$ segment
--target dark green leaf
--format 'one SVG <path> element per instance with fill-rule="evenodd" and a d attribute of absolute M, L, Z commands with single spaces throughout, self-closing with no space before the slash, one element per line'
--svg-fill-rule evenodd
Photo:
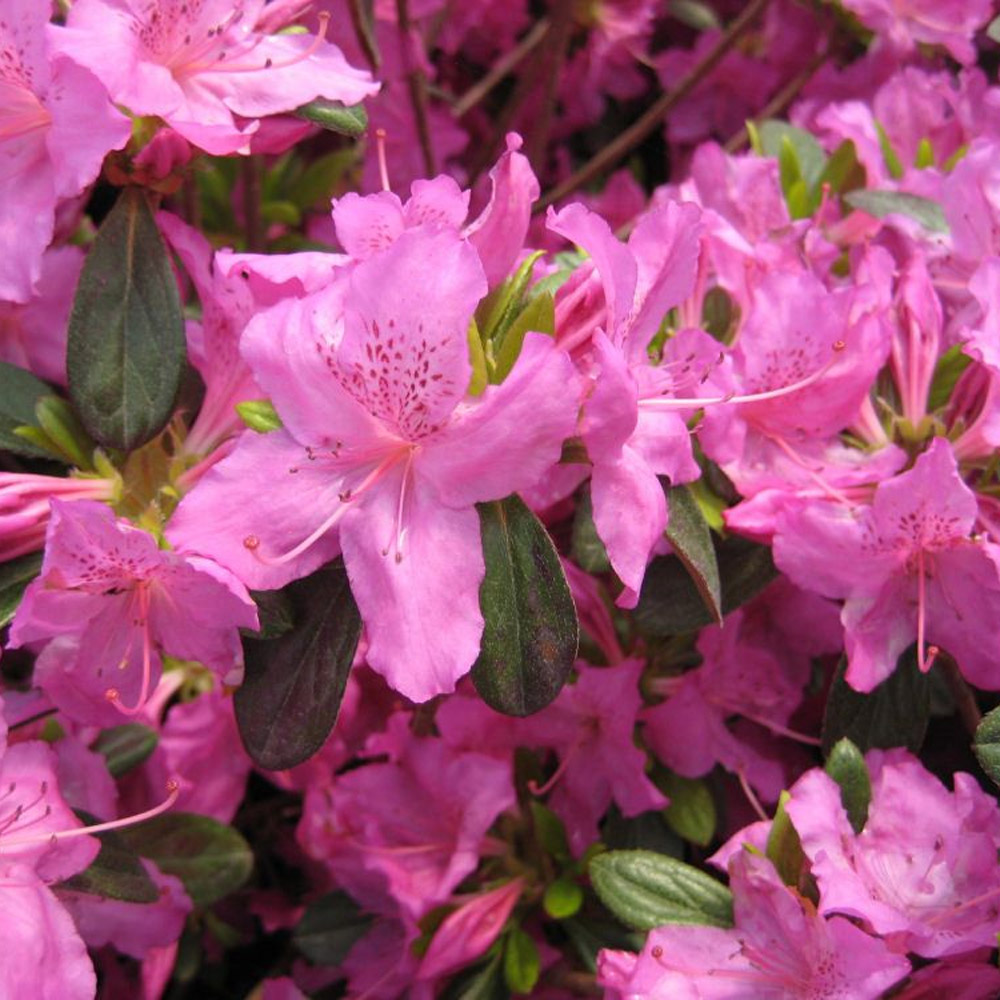
<path fill-rule="evenodd" d="M 856 190 L 847 194 L 844 199 L 851 207 L 865 212 L 877 218 L 882 218 L 894 214 L 904 215 L 915 220 L 930 232 L 947 233 L 949 229 L 943 210 L 940 204 L 930 199 L 900 191 L 882 190 Z"/>
<path fill-rule="evenodd" d="M 540 969 L 540 958 L 538 950 L 531 936 L 519 927 L 514 927 L 507 936 L 504 952 L 503 967 L 505 983 L 514 994 L 530 994 L 538 981 Z"/>
<path fill-rule="evenodd" d="M 930 679 L 918 669 L 914 646 L 900 657 L 893 673 L 870 693 L 864 694 L 853 689 L 845 682 L 846 659 L 842 659 L 835 676 L 828 696 L 823 727 L 823 751 L 828 757 L 837 741 L 845 737 L 851 740 L 863 754 L 873 748 L 905 747 L 916 753 L 921 747 L 928 724 L 930 708 Z"/>
<path fill-rule="evenodd" d="M 532 799 L 530 803 L 533 824 L 536 838 L 546 852 L 559 861 L 568 861 L 571 857 L 564 825 L 557 815 L 541 802 Z"/>
<path fill-rule="evenodd" d="M 974 744 L 974 750 L 977 758 L 984 771 L 996 784 L 1000 785 L 1000 708 L 996 708 L 984 716 L 976 730 Z"/>
<path fill-rule="evenodd" d="M 676 555 L 685 566 L 705 606 L 715 622 L 722 623 L 721 603 L 722 599 L 718 564 L 712 541 L 712 535 L 694 496 L 686 485 L 670 487 L 668 495 L 669 516 L 666 533 Z"/>
<path fill-rule="evenodd" d="M 664 637 L 698 629 L 712 623 L 714 619 L 683 562 L 676 556 L 656 557 L 647 569 L 635 615 L 636 624 L 645 635 L 652 637 Z M 723 540 L 713 537 L 721 591 L 721 609 L 724 616 L 753 597 L 777 576 L 769 548 L 736 536 L 731 536 Z"/>
<path fill-rule="evenodd" d="M 732 927 L 732 894 L 720 882 L 696 868 L 672 858 L 646 851 L 612 851 L 597 855 L 591 862 L 589 872 L 594 888 L 602 902 L 622 922 L 638 930 L 647 931 L 666 924 L 689 924 Z"/>
<path fill-rule="evenodd" d="M 954 344 L 940 356 L 935 368 L 931 387 L 928 399 L 928 410 L 934 410 L 939 409 L 947 404 L 951 397 L 952 392 L 960 376 L 972 362 L 972 358 L 963 352 L 961 344 Z"/>
<path fill-rule="evenodd" d="M 292 583 L 285 591 L 291 604 L 295 627 L 274 639 L 243 638 L 246 678 L 234 697 L 236 715 L 240 733 L 247 751 L 260 767 L 272 770 L 288 769 L 306 760 L 320 749 L 335 723 L 360 634 L 361 620 L 342 561 L 338 559 L 306 578 Z"/>
<path fill-rule="evenodd" d="M 478 504 L 486 573 L 480 589 L 480 604 L 485 622 L 480 655 L 472 669 L 472 680 L 481 697 L 494 709 L 509 715 L 524 716 L 540 710 L 554 699 L 569 676 L 577 651 L 579 629 L 575 607 L 557 553 L 545 529 L 519 497 L 512 495 L 502 501 Z"/>
<path fill-rule="evenodd" d="M 702 308 L 702 327 L 716 339 L 727 343 L 734 330 L 739 314 L 738 308 L 728 293 L 719 286 L 713 286 L 704 296 Z"/>
<path fill-rule="evenodd" d="M 596 962 L 598 954 L 602 949 L 611 948 L 636 952 L 642 949 L 645 935 L 625 929 L 617 922 L 608 918 L 588 915 L 586 919 L 578 918 L 570 918 L 560 925 L 567 933 L 573 946 L 586 968 L 592 973 L 596 972 Z"/>
<path fill-rule="evenodd" d="M 368 930 L 373 920 L 372 916 L 365 914 L 354 900 L 344 892 L 336 891 L 322 897 L 309 905 L 293 933 L 293 941 L 300 951 L 315 965 L 340 965 L 351 948 Z"/>
<path fill-rule="evenodd" d="M 169 812 L 142 823 L 122 830 L 121 835 L 132 849 L 152 861 L 164 872 L 179 878 L 196 906 L 207 907 L 240 888 L 250 876 L 253 866 L 253 855 L 248 844 L 237 831 L 207 816 L 181 812 Z"/>
<path fill-rule="evenodd" d="M 100 842 L 99 854 L 88 867 L 60 884 L 60 888 L 130 903 L 149 904 L 159 900 L 159 890 L 143 866 L 138 855 L 118 831 L 107 831 L 97 835 Z M 80 816 L 89 826 L 99 822 L 96 818 L 81 812 Z"/>
<path fill-rule="evenodd" d="M 698 0 L 669 0 L 669 11 L 670 15 L 689 27 L 699 31 L 706 31 L 722 28 L 715 12 L 709 5 Z"/>
<path fill-rule="evenodd" d="M 42 552 L 26 554 L 0 566 L 0 628 L 8 624 L 13 618 L 29 583 L 39 574 L 43 558 Z"/>
<path fill-rule="evenodd" d="M 864 828 L 871 799 L 871 779 L 865 760 L 857 746 L 848 739 L 843 738 L 834 745 L 825 764 L 825 771 L 839 785 L 842 803 L 855 832 L 860 833 Z"/>
<path fill-rule="evenodd" d="M 260 628 L 257 632 L 246 629 L 241 631 L 245 637 L 253 639 L 270 640 L 286 634 L 294 627 L 295 619 L 292 603 L 287 593 L 281 590 L 272 591 L 251 591 L 251 595 L 256 603 Z"/>
<path fill-rule="evenodd" d="M 663 813 L 669 826 L 682 838 L 704 848 L 710 843 L 715 833 L 717 818 L 715 803 L 710 790 L 703 780 L 687 778 L 667 771 L 663 777 L 657 779 L 657 784 L 671 801 Z"/>
<path fill-rule="evenodd" d="M 819 185 L 828 184 L 831 190 L 839 195 L 865 186 L 867 179 L 865 168 L 858 159 L 855 143 L 851 140 L 845 140 L 836 149 L 830 157 L 819 180 Z"/>
<path fill-rule="evenodd" d="M 526 333 L 530 331 L 554 335 L 554 300 L 551 293 L 542 293 L 529 301 L 502 336 L 499 348 L 495 351 L 495 360 L 489 380 L 495 384 L 502 383 L 512 369 L 520 354 Z"/>
<path fill-rule="evenodd" d="M 682 857 L 684 853 L 684 843 L 668 824 L 662 810 L 650 810 L 631 817 L 624 817 L 616 805 L 612 805 L 601 829 L 601 839 L 609 848 L 628 851 L 643 850 L 673 857 Z"/>
<path fill-rule="evenodd" d="M 363 105 L 359 104 L 348 107 L 338 101 L 319 98 L 300 107 L 294 112 L 296 116 L 319 126 L 324 129 L 354 138 L 358 138 L 364 135 L 368 127 L 368 116 Z"/>
<path fill-rule="evenodd" d="M 113 777 L 118 778 L 143 762 L 152 754 L 158 744 L 159 735 L 156 731 L 140 723 L 127 723 L 101 731 L 92 748 L 104 756 L 109 772 Z"/>
<path fill-rule="evenodd" d="M 506 986 L 503 975 L 503 951 L 497 946 L 492 952 L 486 964 L 463 975 L 457 977 L 441 994 L 441 1000 L 508 1000 L 510 992 Z"/>
<path fill-rule="evenodd" d="M 50 451 L 28 441 L 25 437 L 15 434 L 15 429 L 21 426 L 37 426 L 36 407 L 38 400 L 52 394 L 52 387 L 25 370 L 5 362 L 0 362 L 0 449 L 32 457 L 53 458 Z"/>
<path fill-rule="evenodd" d="M 98 443 L 129 452 L 154 437 L 170 419 L 186 362 L 186 342 L 181 304 L 167 249 L 158 231 L 144 190 L 126 187 L 104 221 L 85 260 L 70 317 L 67 350 L 67 366 L 70 394 L 86 430 Z"/>
<path fill-rule="evenodd" d="M 606 549 L 597 532 L 593 519 L 592 501 L 588 485 L 581 490 L 574 514 L 571 539 L 571 554 L 574 562 L 588 573 L 595 574 L 610 572 L 611 566 Z"/>

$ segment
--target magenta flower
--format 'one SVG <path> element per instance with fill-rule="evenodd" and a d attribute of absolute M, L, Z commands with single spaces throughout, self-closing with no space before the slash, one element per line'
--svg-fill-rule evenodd
<path fill-rule="evenodd" d="M 851 507 L 834 501 L 815 501 L 791 506 L 779 518 L 773 546 L 777 565 L 801 586 L 832 598 L 846 599 L 842 615 L 848 659 L 847 680 L 858 690 L 869 691 L 893 671 L 899 655 L 916 639 L 921 667 L 928 670 L 934 652 L 928 653 L 927 642 L 946 648 L 971 683 L 990 690 L 1000 687 L 1000 648 L 992 625 L 1000 615 L 1000 550 L 990 542 L 970 536 L 977 516 L 976 497 L 959 476 L 955 458 L 946 440 L 937 437 L 910 470 L 878 485 L 871 505 Z"/>
<path fill-rule="evenodd" d="M 611 990 L 612 997 L 652 1000 L 879 1000 L 887 989 L 907 975 L 911 966 L 904 957 L 892 953 L 885 943 L 864 933 L 844 917 L 825 918 L 819 915 L 811 903 L 783 884 L 768 860 L 745 850 L 730 861 L 730 883 L 734 899 L 735 926 L 730 930 L 697 926 L 668 926 L 652 930 L 640 955 L 603 950 L 598 959 L 599 981 Z"/>
<path fill-rule="evenodd" d="M 0 22 L 0 301 L 28 302 L 41 276 L 42 256 L 53 236 L 57 201 L 77 195 L 98 176 L 106 152 L 123 147 L 130 135 L 129 121 L 111 106 L 106 90 L 89 72 L 57 54 L 62 29 L 49 25 L 51 5 L 33 0 L 6 0 Z"/>
<path fill-rule="evenodd" d="M 100 707 L 110 700 L 118 709 L 132 714 L 140 710 L 159 679 L 162 654 L 201 662 L 229 682 L 239 682 L 242 672 L 238 626 L 256 627 L 256 607 L 242 585 L 223 569 L 204 559 L 190 559 L 159 549 L 153 536 L 116 518 L 109 508 L 93 501 L 53 502 L 41 575 L 29 586 L 11 629 L 12 646 L 53 639 L 59 667 L 83 701 L 74 703 L 77 710 L 90 703 L 98 716 L 83 721 L 112 722 Z M 49 692 L 60 704 L 60 684 Z M 44 689 L 45 664 L 40 664 Z"/>
<path fill-rule="evenodd" d="M 247 153 L 260 117 L 289 112 L 319 97 L 354 105 L 379 90 L 367 72 L 350 67 L 339 49 L 322 38 L 299 34 L 267 35 L 257 25 L 267 12 L 264 0 L 78 0 L 71 9 L 60 49 L 102 81 L 115 101 L 139 116 L 157 116 L 193 144 L 213 154 Z M 251 120 L 241 126 L 236 116 Z"/>
<path fill-rule="evenodd" d="M 369 633 L 368 661 L 398 691 L 419 702 L 451 689 L 477 658 L 483 625 L 477 594 L 485 571 L 475 502 L 499 499 L 533 484 L 558 460 L 562 441 L 573 433 L 578 402 L 572 365 L 547 336 L 528 333 L 518 362 L 504 384 L 465 399 L 471 375 L 466 330 L 487 285 L 475 250 L 453 232 L 418 226 L 313 296 L 286 302 L 252 320 L 243 338 L 243 351 L 259 383 L 270 396 L 286 427 L 266 435 L 244 435 L 233 453 L 213 468 L 179 506 L 167 534 L 180 548 L 213 556 L 253 587 L 278 587 L 321 566 L 342 548 L 353 591 Z M 217 531 L 219 512 L 224 509 L 232 532 Z"/>
<path fill-rule="evenodd" d="M 872 751 L 866 756 L 872 780 L 872 796 L 865 828 L 858 835 L 851 829 L 836 783 L 819 769 L 808 772 L 793 788 L 787 808 L 820 887 L 822 913 L 841 913 L 864 921 L 897 949 L 931 957 L 955 956 L 983 947 L 995 947 L 1000 925 L 1000 874 L 996 862 L 1000 838 L 1000 811 L 995 800 L 981 790 L 972 776 L 957 772 L 951 793 L 906 750 Z"/>

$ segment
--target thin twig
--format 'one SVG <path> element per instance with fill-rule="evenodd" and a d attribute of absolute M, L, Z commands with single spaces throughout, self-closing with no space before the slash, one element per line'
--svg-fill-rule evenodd
<path fill-rule="evenodd" d="M 396 0 L 397 19 L 401 40 L 407 83 L 416 123 L 426 176 L 432 177 L 437 173 L 428 114 L 427 80 L 422 69 L 413 65 L 411 49 L 411 34 L 407 0 Z"/>
<path fill-rule="evenodd" d="M 754 119 L 756 122 L 780 116 L 787 110 L 805 86 L 829 56 L 829 49 L 825 49 L 816 54 L 806 67 L 783 87 L 765 106 Z M 736 153 L 748 143 L 749 135 L 745 125 L 725 142 L 724 148 L 727 153 Z"/>
<path fill-rule="evenodd" d="M 556 0 L 552 18 L 552 31 L 546 53 L 545 74 L 542 81 L 541 92 L 536 114 L 525 143 L 525 154 L 538 175 L 544 172 L 549 137 L 558 97 L 558 90 L 564 64 L 568 50 L 573 23 L 573 11 L 575 0 Z"/>
<path fill-rule="evenodd" d="M 534 213 L 540 212 L 597 177 L 615 165 L 644 140 L 677 104 L 687 96 L 717 65 L 768 4 L 770 0 L 752 0 L 741 13 L 729 24 L 711 51 L 672 89 L 663 94 L 644 114 L 568 178 L 545 194 L 534 206 Z"/>
<path fill-rule="evenodd" d="M 261 215 L 262 179 L 263 166 L 262 157 L 257 153 L 244 158 L 241 165 L 243 188 L 243 197 L 244 219 L 246 230 L 246 245 L 249 252 L 260 253 L 265 250 L 265 235 Z"/>
<path fill-rule="evenodd" d="M 376 41 L 373 35 L 371 25 L 368 21 L 362 8 L 362 0 L 348 0 L 349 11 L 355 34 L 365 56 L 372 70 L 377 71 L 381 65 L 381 60 Z"/>
<path fill-rule="evenodd" d="M 478 103 L 513 70 L 544 39 L 550 28 L 549 19 L 541 19 L 523 39 L 512 49 L 495 62 L 491 69 L 475 84 L 463 93 L 453 104 L 452 111 L 456 118 L 461 118 Z"/>

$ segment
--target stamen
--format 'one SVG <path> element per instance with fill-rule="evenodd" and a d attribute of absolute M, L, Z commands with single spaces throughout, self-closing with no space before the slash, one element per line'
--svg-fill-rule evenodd
<path fill-rule="evenodd" d="M 395 522 L 394 541 L 395 563 L 400 563 L 403 557 L 402 546 L 405 535 L 405 529 L 403 525 L 403 513 L 408 480 L 413 459 L 413 451 L 412 447 L 409 451 L 403 473 L 398 500 Z M 388 555 L 388 546 L 382 552 L 383 556 Z"/>
<path fill-rule="evenodd" d="M 553 774 L 540 787 L 533 779 L 528 781 L 527 788 L 534 796 L 542 796 L 551 791 L 563 776 L 576 753 L 582 745 L 583 740 L 577 740 L 569 748 Z"/>
<path fill-rule="evenodd" d="M 770 819 L 760 802 L 760 801 L 748 783 L 744 770 L 740 767 L 736 772 L 741 788 L 748 801 L 760 820 L 767 821 Z"/>
<path fill-rule="evenodd" d="M 31 837 L 20 837 L 0 840 L 0 852 L 10 848 L 63 840 L 95 834 L 138 824 L 163 813 L 174 805 L 180 793 L 180 782 L 174 777 L 166 782 L 167 798 L 158 805 L 144 812 L 126 818 L 93 825 L 36 835 Z"/>
<path fill-rule="evenodd" d="M 386 131 L 382 127 L 375 130 L 376 147 L 380 179 L 382 185 L 382 189 L 387 192 L 391 191 L 388 174 L 385 144 L 386 136 Z"/>
<path fill-rule="evenodd" d="M 754 403 L 779 398 L 805 388 L 820 380 L 833 366 L 839 359 L 839 354 L 846 348 L 846 343 L 841 339 L 832 344 L 833 355 L 822 367 L 810 375 L 798 381 L 774 390 L 744 395 L 729 394 L 725 396 L 710 397 L 676 398 L 655 397 L 639 400 L 639 405 L 657 409 L 687 409 L 727 403 L 734 404 Z"/>
<path fill-rule="evenodd" d="M 925 550 L 921 547 L 918 551 L 917 559 L 918 577 L 918 609 L 917 632 L 917 645 L 918 665 L 920 670 L 925 673 L 929 671 L 940 651 L 936 645 L 925 647 L 926 601 L 926 595 Z"/>
<path fill-rule="evenodd" d="M 151 678 L 151 652 L 152 642 L 149 625 L 149 590 L 148 583 L 144 581 L 138 584 L 139 615 L 142 626 L 143 656 L 143 666 L 142 679 L 138 701 L 134 706 L 127 706 L 121 700 L 119 691 L 113 687 L 106 690 L 105 697 L 125 716 L 134 716 L 142 711 L 149 697 Z M 127 664 L 127 660 L 118 665 L 123 669 Z"/>

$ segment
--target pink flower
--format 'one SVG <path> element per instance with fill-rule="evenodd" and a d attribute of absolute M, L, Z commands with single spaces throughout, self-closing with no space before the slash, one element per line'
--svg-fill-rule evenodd
<path fill-rule="evenodd" d="M 774 542 L 775 562 L 796 584 L 829 597 L 846 599 L 842 615 L 848 659 L 847 681 L 858 690 L 869 691 L 893 671 L 899 655 L 916 639 L 922 669 L 929 669 L 926 642 L 946 648 L 972 684 L 991 689 L 1000 687 L 1000 650 L 992 624 L 1000 615 L 1000 551 L 992 543 L 970 536 L 977 514 L 976 497 L 960 477 L 954 455 L 946 440 L 937 437 L 910 470 L 878 485 L 871 505 L 850 506 L 834 501 L 803 502 L 788 509 L 779 517 Z"/>
<path fill-rule="evenodd" d="M 125 145 L 130 133 L 129 121 L 111 106 L 105 89 L 89 72 L 57 54 L 63 30 L 49 24 L 51 5 L 33 0 L 6 0 L 0 23 L 0 301 L 28 302 L 36 290 L 41 274 L 42 254 L 52 239 L 57 201 L 77 195 L 96 178 L 106 153 Z"/>
<path fill-rule="evenodd" d="M 322 38 L 299 34 L 266 35 L 257 24 L 267 11 L 262 0 L 77 0 L 70 12 L 60 49 L 103 81 L 114 101 L 140 116 L 157 116 L 194 145 L 214 154 L 246 153 L 260 117 L 291 111 L 319 97 L 354 105 L 379 90 L 367 72 L 349 66 L 339 49 Z M 252 120 L 242 128 L 236 116 Z"/>
<path fill-rule="evenodd" d="M 139 711 L 159 679 L 161 654 L 198 661 L 231 682 L 239 682 L 242 671 L 238 626 L 256 627 L 256 606 L 240 583 L 227 572 L 206 559 L 190 559 L 159 549 L 153 536 L 116 518 L 109 508 L 93 501 L 53 502 L 41 575 L 29 586 L 10 632 L 13 646 L 57 638 L 52 650 L 69 686 L 84 697 L 76 711 L 90 703 L 97 717 L 83 721 L 109 722 L 107 701 L 130 714 Z M 58 684 L 48 692 L 62 705 Z M 39 665 L 46 688 L 44 663 Z"/>
<path fill-rule="evenodd" d="M 651 931 L 639 957 L 620 952 L 601 951 L 598 962 L 598 980 L 622 997 L 658 1000 L 879 1000 L 887 989 L 910 972 L 909 962 L 841 916 L 828 919 L 818 915 L 812 904 L 782 883 L 768 860 L 745 850 L 730 861 L 730 883 L 734 899 L 735 926 L 730 930 L 697 926 L 667 926 Z"/>
<path fill-rule="evenodd" d="M 211 554 L 251 586 L 277 587 L 322 565 L 342 549 L 352 588 L 369 633 L 368 663 L 404 695 L 419 702 L 451 689 L 477 658 L 483 625 L 477 594 L 485 571 L 476 502 L 498 499 L 533 484 L 558 459 L 562 441 L 573 432 L 578 401 L 571 365 L 548 337 L 530 333 L 507 381 L 470 400 L 465 398 L 471 375 L 467 338 L 468 323 L 487 287 L 476 251 L 451 231 L 417 227 L 313 296 L 286 302 L 252 320 L 243 338 L 243 353 L 286 426 L 267 435 L 243 435 L 233 453 L 209 471 L 176 511 L 167 534 L 183 550 Z M 215 524 L 223 507 L 233 531 L 219 532 Z"/>
<path fill-rule="evenodd" d="M 863 920 L 898 949 L 930 957 L 952 956 L 995 945 L 1000 926 L 1000 873 L 995 862 L 1000 841 L 1000 809 L 969 774 L 956 773 L 954 793 L 949 791 L 906 750 L 872 751 L 866 756 L 872 780 L 872 797 L 865 826 L 859 835 L 852 830 L 841 802 L 838 785 L 821 770 L 812 770 L 793 786 L 787 808 L 820 887 L 822 913 L 840 913 Z"/>

